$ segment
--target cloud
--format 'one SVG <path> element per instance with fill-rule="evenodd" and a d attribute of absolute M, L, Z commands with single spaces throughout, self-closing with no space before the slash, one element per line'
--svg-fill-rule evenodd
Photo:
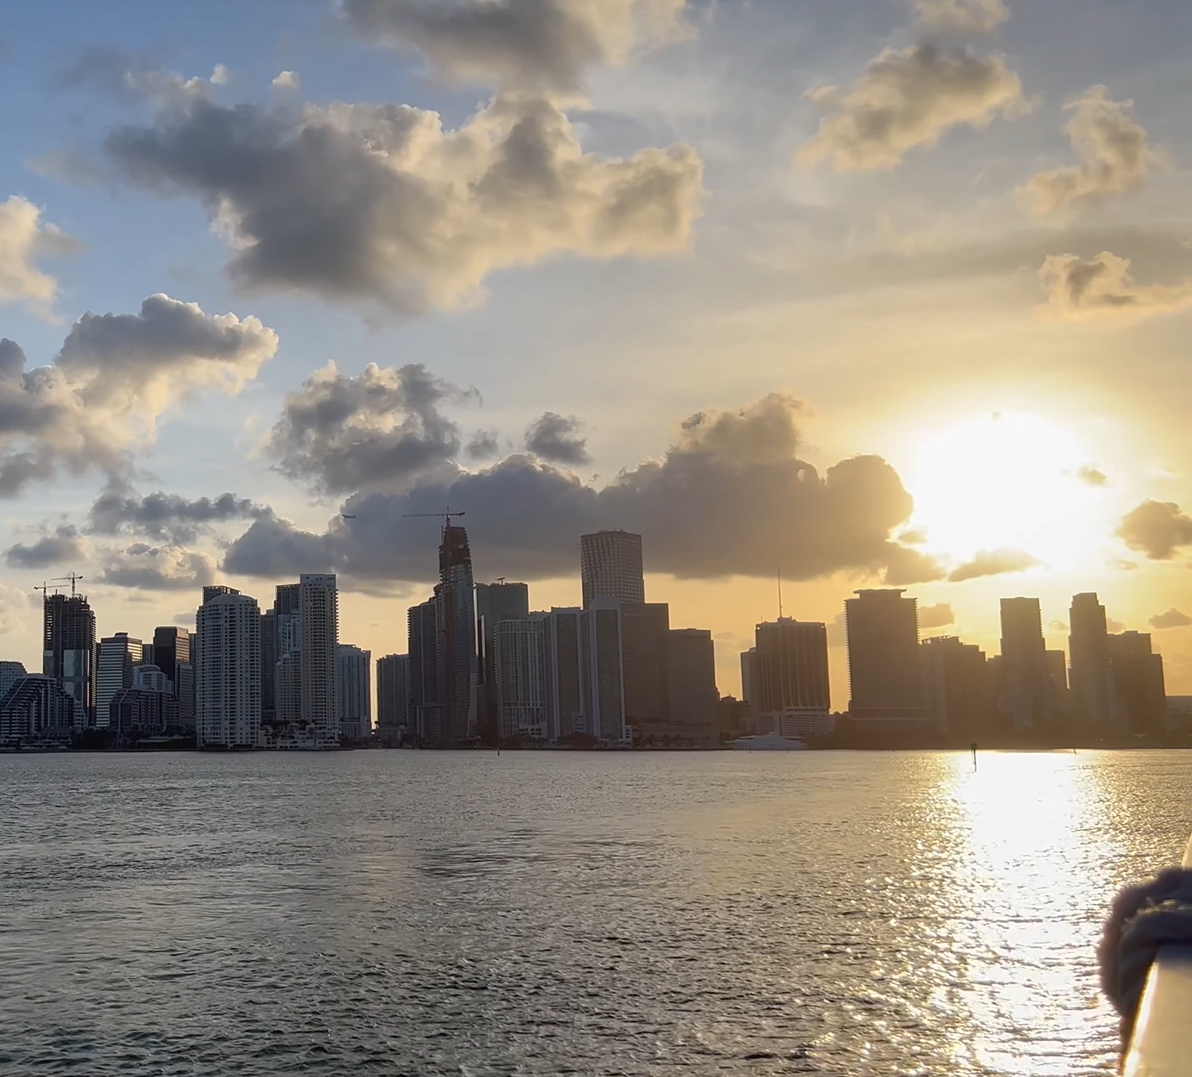
<path fill-rule="evenodd" d="M 898 587 L 930 582 L 942 579 L 948 574 L 938 557 L 899 545 L 892 545 L 888 552 L 888 559 L 882 582 L 887 586 Z"/>
<path fill-rule="evenodd" d="M 1159 630 L 1179 628 L 1192 625 L 1192 617 L 1172 607 L 1164 613 L 1153 616 L 1149 619 L 1150 626 Z"/>
<path fill-rule="evenodd" d="M 175 404 L 208 387 L 235 393 L 277 349 L 277 335 L 253 317 L 208 316 L 197 306 L 159 295 L 146 299 L 139 315 L 84 315 L 72 328 L 52 365 L 26 370 L 25 352 L 12 340 L 0 340 L 0 497 L 13 497 L 32 482 L 53 480 L 62 470 L 77 476 L 94 469 L 118 477 L 128 472 L 131 449 L 152 441 L 159 418 Z"/>
<path fill-rule="evenodd" d="M 407 513 L 441 511 L 445 504 L 464 511 L 479 569 L 486 574 L 541 579 L 574 574 L 580 534 L 617 526 L 643 534 L 651 571 L 701 579 L 743 575 L 772 578 L 779 566 L 787 579 L 811 579 L 842 571 L 868 576 L 905 567 L 916 553 L 890 541 L 891 532 L 905 523 L 914 507 L 895 470 L 877 456 L 861 456 L 841 461 L 822 473 L 796 455 L 798 402 L 783 394 L 774 394 L 738 411 L 704 411 L 685 421 L 664 456 L 625 470 L 602 488 L 584 483 L 575 475 L 529 455 L 514 455 L 481 471 L 443 470 L 402 492 L 364 492 L 349 498 L 342 510 L 355 519 L 335 518 L 323 534 L 304 531 L 275 516 L 261 517 L 228 548 L 223 567 L 229 573 L 268 577 L 332 568 L 353 580 L 424 581 L 434 576 L 436 533 L 402 518 Z"/>
<path fill-rule="evenodd" d="M 821 122 L 818 131 L 798 152 L 797 161 L 806 168 L 828 162 L 836 172 L 892 169 L 913 149 L 933 146 L 953 127 L 964 125 L 982 129 L 1000 115 L 1008 117 L 1024 107 L 1020 80 L 1001 56 L 980 57 L 964 50 L 943 50 L 928 43 L 897 50 L 886 49 L 868 65 L 852 89 L 842 96 L 830 87 L 813 91 L 813 99 L 832 110 Z"/>
<path fill-rule="evenodd" d="M 35 261 L 42 256 L 69 253 L 77 248 L 77 243 L 53 225 L 43 222 L 41 209 L 22 197 L 15 195 L 0 203 L 0 303 L 23 302 L 35 311 L 47 312 L 57 296 L 57 281 L 37 268 Z"/>
<path fill-rule="evenodd" d="M 957 31 L 967 33 L 988 33 L 1006 21 L 1010 16 L 1003 0 L 913 0 L 920 24 L 928 30 Z"/>
<path fill-rule="evenodd" d="M 1065 621 L 1056 619 L 1049 622 L 1049 627 L 1053 632 L 1065 633 L 1069 632 L 1069 624 Z"/>
<path fill-rule="evenodd" d="M 1048 309 L 1066 319 L 1132 322 L 1154 315 L 1174 313 L 1192 307 L 1192 279 L 1175 286 L 1137 285 L 1130 275 L 1130 260 L 1103 251 L 1092 259 L 1083 259 L 1073 254 L 1048 256 L 1038 273 L 1048 293 Z"/>
<path fill-rule="evenodd" d="M 308 483 L 324 493 L 345 493 L 382 484 L 393 489 L 454 459 L 460 452 L 460 433 L 457 424 L 439 411 L 443 402 L 472 400 L 477 395 L 430 375 L 420 363 L 397 368 L 381 368 L 371 362 L 359 376 L 342 375 L 331 362 L 285 398 L 282 416 L 273 431 L 267 450 L 278 459 L 278 469 L 291 478 Z"/>
<path fill-rule="evenodd" d="M 194 541 L 200 532 L 214 524 L 260 517 L 268 511 L 264 506 L 230 493 L 224 493 L 214 498 L 204 497 L 192 500 L 161 492 L 138 496 L 125 486 L 113 486 L 101 494 L 92 505 L 89 514 L 89 530 L 94 534 L 113 535 L 129 532 L 167 540 L 173 545 L 184 545 Z"/>
<path fill-rule="evenodd" d="M 500 94 L 455 130 L 444 130 L 439 114 L 407 106 L 333 103 L 296 110 L 248 104 L 222 108 L 200 93 L 160 109 L 151 126 L 118 128 L 104 139 L 105 154 L 127 181 L 164 197 L 186 195 L 200 200 L 232 253 L 226 270 L 237 284 L 250 289 L 306 291 L 334 300 L 375 302 L 405 313 L 450 308 L 479 298 L 483 281 L 492 271 L 566 254 L 603 259 L 667 254 L 686 250 L 702 192 L 702 161 L 691 147 L 650 148 L 626 158 L 602 158 L 584 151 L 568 116 L 551 100 Z"/>
<path fill-rule="evenodd" d="M 1192 544 L 1192 519 L 1183 513 L 1176 503 L 1146 500 L 1125 516 L 1118 527 L 1117 534 L 1129 548 L 1144 553 L 1150 560 L 1170 560 L 1174 558 L 1178 549 Z"/>
<path fill-rule="evenodd" d="M 300 89 L 301 82 L 297 73 L 291 70 L 282 70 L 271 82 L 271 86 L 277 89 L 284 90 L 296 90 Z"/>
<path fill-rule="evenodd" d="M 216 64 L 208 81 L 213 85 L 223 85 L 228 82 L 229 72 L 225 65 L 221 64 Z"/>
<path fill-rule="evenodd" d="M 921 629 L 927 630 L 945 627 L 955 624 L 955 616 L 951 605 L 946 602 L 934 605 L 919 608 L 919 625 Z"/>
<path fill-rule="evenodd" d="M 129 100 L 149 102 L 159 107 L 169 107 L 206 94 L 211 86 L 227 82 L 228 72 L 225 66 L 217 63 L 209 80 L 198 77 L 186 78 L 178 73 L 164 70 L 154 64 L 150 56 L 133 55 L 108 45 L 87 48 L 73 66 L 60 73 L 57 79 L 59 85 L 69 87 L 91 87 Z"/>
<path fill-rule="evenodd" d="M 992 551 L 979 551 L 972 560 L 960 566 L 951 573 L 948 578 L 950 582 L 957 583 L 977 578 L 1020 572 L 1041 564 L 1038 559 L 1023 551 L 1011 549 L 1000 549 Z"/>
<path fill-rule="evenodd" d="M 192 590 L 217 582 L 216 563 L 208 554 L 173 545 L 156 547 L 143 543 L 136 543 L 122 550 L 111 552 L 104 563 L 98 583 L 134 589 L 165 591 Z"/>
<path fill-rule="evenodd" d="M 1126 630 L 1126 625 L 1123 623 L 1108 617 L 1107 622 L 1107 630 L 1111 633 L 1119 633 Z"/>
<path fill-rule="evenodd" d="M 88 555 L 86 542 L 75 527 L 68 525 L 60 525 L 52 531 L 42 536 L 32 544 L 17 543 L 5 551 L 5 562 L 10 568 L 27 569 L 39 569 L 54 565 L 85 560 Z"/>
<path fill-rule="evenodd" d="M 1108 477 L 1101 471 L 1095 467 L 1090 465 L 1085 465 L 1078 469 L 1075 473 L 1077 480 L 1086 485 L 1092 487 L 1103 487 L 1108 485 Z"/>
<path fill-rule="evenodd" d="M 1132 118 L 1133 101 L 1110 101 L 1105 86 L 1096 85 L 1065 107 L 1074 114 L 1065 129 L 1080 160 L 1078 165 L 1037 173 L 1018 191 L 1024 202 L 1036 215 L 1043 216 L 1098 207 L 1114 199 L 1136 191 L 1144 185 L 1148 169 L 1162 161 L 1161 155 L 1149 146 L 1147 131 Z"/>
<path fill-rule="evenodd" d="M 500 451 L 500 445 L 499 432 L 493 429 L 477 430 L 469 440 L 464 450 L 465 457 L 470 460 L 477 461 L 491 459 L 497 456 Z"/>
<path fill-rule="evenodd" d="M 829 647 L 847 647 L 847 621 L 846 616 L 843 612 L 838 614 L 827 626 L 827 640 Z"/>
<path fill-rule="evenodd" d="M 594 65 L 624 65 L 636 52 L 670 42 L 684 34 L 683 16 L 687 0 L 459 0 L 450 4 L 431 0 L 342 0 L 341 9 L 352 31 L 367 42 L 422 53 L 435 71 L 454 81 L 494 85 L 538 92 L 574 92 L 582 87 L 585 72 Z"/>
<path fill-rule="evenodd" d="M 525 446 L 528 451 L 543 460 L 554 463 L 577 465 L 589 463 L 591 458 L 587 450 L 587 439 L 579 435 L 584 425 L 576 416 L 565 417 L 553 412 L 546 412 L 527 427 L 525 435 Z"/>

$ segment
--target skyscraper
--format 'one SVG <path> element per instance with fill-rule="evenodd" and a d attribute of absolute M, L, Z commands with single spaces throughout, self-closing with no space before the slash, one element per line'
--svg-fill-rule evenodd
<path fill-rule="evenodd" d="M 551 740 L 569 739 L 578 735 L 593 735 L 589 714 L 587 653 L 585 649 L 585 612 L 578 608 L 553 608 L 548 614 L 542 615 L 546 704 Z"/>
<path fill-rule="evenodd" d="M 337 650 L 337 711 L 341 736 L 350 740 L 364 740 L 371 736 L 372 729 L 371 708 L 371 652 L 352 645 L 340 643 Z"/>
<path fill-rule="evenodd" d="M 822 715 L 821 725 L 826 725 L 830 710 L 830 695 L 827 635 L 826 625 L 819 622 L 802 622 L 789 618 L 781 618 L 776 622 L 758 624 L 755 629 L 755 647 L 752 652 L 751 688 L 753 711 L 769 730 L 781 730 L 781 715 L 785 712 L 803 712 L 809 719 Z"/>
<path fill-rule="evenodd" d="M 153 664 L 157 665 L 172 683 L 172 693 L 179 701 L 179 721 L 182 726 L 193 728 L 195 715 L 194 674 L 191 649 L 191 632 L 184 627 L 172 626 L 163 626 L 155 629 L 153 640 Z"/>
<path fill-rule="evenodd" d="M 935 637 L 924 640 L 920 646 L 924 683 L 925 704 L 928 720 L 936 731 L 949 737 L 952 742 L 963 745 L 980 739 L 988 730 L 994 711 L 992 684 L 986 656 L 978 646 L 965 644 L 959 639 L 952 637 Z"/>
<path fill-rule="evenodd" d="M 461 744 L 476 734 L 478 667 L 474 586 L 469 546 L 466 529 L 448 524 L 443 527 L 439 556 L 440 581 L 435 590 L 436 621 L 443 742 L 450 745 Z"/>
<path fill-rule="evenodd" d="M 301 693 L 301 725 L 313 730 L 316 746 L 324 748 L 338 747 L 340 740 L 337 701 L 338 598 L 336 576 L 332 574 L 301 574 L 299 582 L 300 653 L 299 658 Z"/>
<path fill-rule="evenodd" d="M 521 738 L 546 741 L 550 736 L 546 691 L 544 633 L 543 620 L 536 618 L 499 621 L 493 626 L 493 653 L 498 707 L 499 735 L 502 740 Z"/>
<path fill-rule="evenodd" d="M 718 744 L 717 709 L 719 698 L 716 683 L 714 642 L 710 631 L 695 629 L 672 629 L 669 633 L 667 648 L 667 673 L 670 721 L 680 738 L 702 747 L 711 747 Z"/>
<path fill-rule="evenodd" d="M 127 633 L 118 633 L 100 640 L 98 651 L 96 685 L 96 728 L 107 729 L 110 723 L 110 704 L 115 695 L 123 689 L 133 687 L 133 667 L 141 664 L 143 659 L 143 644 L 141 640 L 129 637 Z"/>
<path fill-rule="evenodd" d="M 274 725 L 277 721 L 276 683 L 278 655 L 278 638 L 276 609 L 272 608 L 261 613 L 262 663 L 262 722 L 266 725 Z"/>
<path fill-rule="evenodd" d="M 240 594 L 216 593 L 198 609 L 196 623 L 200 641 L 197 685 L 196 744 L 201 748 L 244 749 L 257 747 L 260 739 L 261 721 L 261 665 L 260 610 L 256 600 Z"/>
<path fill-rule="evenodd" d="M 483 743 L 496 743 L 499 725 L 493 631 L 495 624 L 507 620 L 526 620 L 529 616 L 529 592 L 526 584 L 500 582 L 491 584 L 476 584 L 475 596 L 480 654 L 480 683 L 478 691 L 478 732 Z"/>
<path fill-rule="evenodd" d="M 1040 603 L 1036 598 L 1010 598 L 1001 600 L 1002 710 L 1013 732 L 1042 732 L 1053 722 L 1055 715 L 1055 702 L 1042 627 Z"/>
<path fill-rule="evenodd" d="M 1152 653 L 1152 643 L 1150 634 L 1130 631 L 1108 636 L 1114 696 L 1115 726 L 1120 732 L 1155 735 L 1162 731 L 1162 724 L 1166 709 L 1166 692 L 1162 656 Z"/>
<path fill-rule="evenodd" d="M 924 718 L 923 689 L 919 663 L 917 599 L 904 597 L 904 590 L 862 590 L 846 602 L 846 621 L 850 691 L 849 713 L 855 720 L 912 720 Z"/>
<path fill-rule="evenodd" d="M 642 539 L 640 535 L 622 531 L 602 531 L 581 537 L 581 574 L 583 605 L 588 609 L 597 598 L 612 598 L 631 603 L 645 603 Z"/>
<path fill-rule="evenodd" d="M 1094 592 L 1075 595 L 1071 604 L 1069 645 L 1072 701 L 1075 717 L 1080 726 L 1091 731 L 1108 732 L 1115 724 L 1114 698 L 1106 612 Z"/>
<path fill-rule="evenodd" d="M 393 654 L 380 657 L 376 662 L 377 698 L 377 721 L 378 731 L 386 735 L 399 729 L 409 728 L 409 656 Z"/>
<path fill-rule="evenodd" d="M 439 680 L 439 644 L 437 626 L 437 601 L 433 598 L 408 609 L 408 680 L 409 720 L 416 736 L 424 744 L 441 745 L 443 741 L 441 691 Z"/>
<path fill-rule="evenodd" d="M 752 705 L 757 691 L 757 650 L 756 646 L 740 653 L 740 660 L 742 689 L 741 700 Z"/>
<path fill-rule="evenodd" d="M 205 585 L 202 589 L 202 599 L 204 603 L 215 597 L 222 595 L 236 595 L 240 594 L 239 590 L 226 585 Z"/>
<path fill-rule="evenodd" d="M 626 718 L 622 630 L 622 602 L 616 599 L 594 598 L 591 607 L 584 611 L 582 623 L 583 670 L 586 697 L 585 708 L 589 726 L 588 734 L 601 743 L 612 745 L 628 744 L 631 740 L 631 733 Z"/>
<path fill-rule="evenodd" d="M 670 630 L 668 605 L 663 603 L 624 602 L 620 603 L 623 683 L 624 719 L 635 739 L 647 736 L 668 736 L 670 723 L 667 650 Z"/>
<path fill-rule="evenodd" d="M 44 625 L 43 674 L 58 684 L 82 706 L 80 712 L 88 725 L 95 725 L 95 687 L 96 627 L 95 616 L 85 596 L 53 594 L 44 597 Z"/>

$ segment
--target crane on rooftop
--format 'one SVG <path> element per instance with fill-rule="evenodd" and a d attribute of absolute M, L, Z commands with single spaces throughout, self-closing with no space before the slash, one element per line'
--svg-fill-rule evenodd
<path fill-rule="evenodd" d="M 466 515 L 464 511 L 456 512 L 450 512 L 449 507 L 441 512 L 411 513 L 407 514 L 403 514 L 403 518 L 443 518 L 443 526 L 445 530 L 451 526 L 451 518 L 456 517 L 462 517 Z"/>
<path fill-rule="evenodd" d="M 52 578 L 48 583 L 64 583 L 69 581 L 71 585 L 71 593 L 72 597 L 76 597 L 76 583 L 84 578 L 82 575 L 72 572 L 62 577 Z"/>

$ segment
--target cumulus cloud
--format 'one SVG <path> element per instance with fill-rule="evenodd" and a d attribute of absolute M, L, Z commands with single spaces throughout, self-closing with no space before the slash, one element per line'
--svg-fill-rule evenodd
<path fill-rule="evenodd" d="M 30 544 L 18 543 L 5 550 L 5 562 L 10 568 L 31 569 L 41 569 L 52 565 L 83 561 L 88 555 L 87 544 L 76 528 L 70 525 L 59 525 Z"/>
<path fill-rule="evenodd" d="M 935 605 L 920 607 L 919 612 L 919 625 L 921 629 L 927 630 L 945 627 L 955 624 L 955 617 L 952 607 L 947 603 L 941 603 Z"/>
<path fill-rule="evenodd" d="M 128 471 L 130 449 L 152 439 L 159 418 L 171 407 L 205 387 L 234 393 L 277 348 L 277 335 L 254 318 L 237 319 L 234 315 L 208 316 L 197 306 L 159 295 L 145 300 L 139 315 L 84 315 L 71 330 L 52 365 L 26 370 L 26 355 L 14 341 L 0 339 L 0 496 L 14 496 L 31 482 L 51 480 L 63 470 L 76 476 L 94 468 L 116 477 Z"/>
<path fill-rule="evenodd" d="M 1065 129 L 1079 158 L 1078 165 L 1037 173 L 1019 190 L 1024 202 L 1036 214 L 1040 216 L 1092 208 L 1138 190 L 1144 185 L 1148 169 L 1161 161 L 1161 155 L 1150 147 L 1146 130 L 1133 119 L 1133 101 L 1111 101 L 1104 86 L 1096 85 L 1066 106 L 1073 114 Z"/>
<path fill-rule="evenodd" d="M 291 70 L 282 70 L 271 82 L 271 86 L 277 89 L 286 90 L 295 90 L 299 89 L 301 84 L 300 79 L 297 73 Z"/>
<path fill-rule="evenodd" d="M 1160 630 L 1186 627 L 1192 625 L 1192 617 L 1172 607 L 1164 613 L 1153 616 L 1149 619 L 1150 627 Z"/>
<path fill-rule="evenodd" d="M 268 511 L 264 506 L 230 493 L 224 493 L 214 498 L 206 497 L 191 500 L 180 496 L 158 492 L 139 497 L 125 485 L 114 485 L 100 494 L 90 508 L 88 529 L 94 534 L 113 535 L 129 532 L 167 540 L 172 545 L 184 545 L 194 541 L 200 532 L 216 524 L 260 517 Z"/>
<path fill-rule="evenodd" d="M 68 253 L 76 248 L 75 242 L 54 225 L 43 221 L 41 209 L 22 197 L 15 195 L 0 203 L 0 302 L 24 302 L 34 310 L 45 311 L 51 306 L 57 294 L 57 281 L 39 269 L 36 264 L 38 258 L 49 255 Z"/>
<path fill-rule="evenodd" d="M 146 590 L 194 590 L 218 581 L 215 560 L 206 553 L 174 545 L 154 546 L 144 543 L 135 543 L 122 550 L 110 552 L 102 567 L 99 582 L 114 586 Z"/>
<path fill-rule="evenodd" d="M 546 412 L 527 427 L 525 435 L 525 446 L 528 451 L 543 460 L 554 463 L 576 465 L 589 463 L 591 459 L 587 449 L 587 439 L 580 435 L 584 425 L 576 416 L 565 417 L 553 412 Z"/>
<path fill-rule="evenodd" d="M 399 369 L 381 368 L 371 362 L 359 376 L 342 375 L 332 362 L 305 382 L 300 390 L 285 397 L 282 416 L 273 431 L 267 450 L 278 459 L 278 469 L 291 478 L 309 483 L 322 492 L 344 493 L 380 485 L 398 487 L 453 460 L 460 452 L 459 426 L 439 410 L 444 402 L 469 400 L 477 395 L 431 375 L 422 364 L 409 364 Z"/>
<path fill-rule="evenodd" d="M 464 451 L 465 455 L 469 460 L 478 461 L 491 459 L 500 454 L 500 443 L 499 432 L 493 429 L 477 430 L 469 439 Z"/>
<path fill-rule="evenodd" d="M 422 53 L 435 71 L 453 80 L 542 92 L 576 91 L 582 87 L 585 72 L 595 64 L 622 65 L 636 52 L 668 43 L 685 32 L 682 17 L 687 0 L 453 0 L 342 0 L 341 9 L 351 29 L 365 41 Z"/>
<path fill-rule="evenodd" d="M 1101 471 L 1097 468 L 1091 465 L 1084 465 L 1075 472 L 1076 479 L 1085 485 L 1093 487 L 1103 487 L 1108 485 L 1108 477 Z"/>
<path fill-rule="evenodd" d="M 1048 256 L 1040 270 L 1040 279 L 1048 294 L 1048 310 L 1066 319 L 1130 322 L 1154 315 L 1174 313 L 1192 307 L 1192 280 L 1174 286 L 1138 285 L 1130 275 L 1130 261 L 1108 252 L 1103 252 L 1091 259 L 1083 259 L 1073 254 Z"/>
<path fill-rule="evenodd" d="M 999 116 L 1010 116 L 1024 107 L 1020 80 L 1001 56 L 980 57 L 966 50 L 944 50 L 932 44 L 921 44 L 899 50 L 887 49 L 870 62 L 852 89 L 843 94 L 828 86 L 811 92 L 814 101 L 830 109 L 815 134 L 798 152 L 797 161 L 808 168 L 827 162 L 838 172 L 888 169 L 897 166 L 909 150 L 933 146 L 950 130 L 960 124 L 982 129 Z"/>
<path fill-rule="evenodd" d="M 602 488 L 583 483 L 577 476 L 530 455 L 515 455 L 481 471 L 443 470 L 402 492 L 368 491 L 349 497 L 342 510 L 353 519 L 335 518 L 325 533 L 306 532 L 273 515 L 260 518 L 226 550 L 226 572 L 267 577 L 330 567 L 355 580 L 415 581 L 434 576 L 434 537 L 402 517 L 407 513 L 441 511 L 445 504 L 464 510 L 475 556 L 482 573 L 540 579 L 574 572 L 579 534 L 617 526 L 644 534 L 651 570 L 689 578 L 723 578 L 734 574 L 771 577 L 780 565 L 785 578 L 806 580 L 844 570 L 872 576 L 904 565 L 918 554 L 889 540 L 892 530 L 904 524 L 914 507 L 896 472 L 878 456 L 847 458 L 822 473 L 796 455 L 798 403 L 785 395 L 774 394 L 740 411 L 705 411 L 688 419 L 663 457 L 626 470 Z"/>
<path fill-rule="evenodd" d="M 956 31 L 967 33 L 988 33 L 1006 21 L 1010 16 L 1003 0 L 913 0 L 919 23 L 929 30 Z"/>
<path fill-rule="evenodd" d="M 553 100 L 500 94 L 457 129 L 444 131 L 439 114 L 407 106 L 333 103 L 296 110 L 249 104 L 226 108 L 197 93 L 159 109 L 151 125 L 119 128 L 105 138 L 105 154 L 127 181 L 165 197 L 186 195 L 200 200 L 232 253 L 226 270 L 242 287 L 274 290 L 300 290 L 343 301 L 368 300 L 409 314 L 475 300 L 487 275 L 497 269 L 534 263 L 548 256 L 568 254 L 596 258 L 673 253 L 686 249 L 702 192 L 702 162 L 691 147 L 649 148 L 627 158 L 604 158 L 585 152 L 567 115 Z"/>
<path fill-rule="evenodd" d="M 164 107 L 203 95 L 214 85 L 221 85 L 227 81 L 228 71 L 221 63 L 216 65 L 209 80 L 198 77 L 187 78 L 177 73 L 158 68 L 147 56 L 130 54 L 115 47 L 97 46 L 85 49 L 77 61 L 58 76 L 58 84 L 69 87 L 92 87 L 126 99 L 149 102 Z"/>
<path fill-rule="evenodd" d="M 1192 518 L 1183 513 L 1176 503 L 1146 500 L 1124 517 L 1116 533 L 1131 549 L 1144 553 L 1150 560 L 1172 560 L 1180 548 L 1192 545 Z"/>
<path fill-rule="evenodd" d="M 1023 551 L 1011 549 L 998 549 L 998 550 L 978 552 L 971 561 L 960 566 L 951 573 L 948 578 L 950 582 L 958 583 L 973 579 L 1023 571 L 1037 566 L 1041 563 L 1038 559 Z"/>

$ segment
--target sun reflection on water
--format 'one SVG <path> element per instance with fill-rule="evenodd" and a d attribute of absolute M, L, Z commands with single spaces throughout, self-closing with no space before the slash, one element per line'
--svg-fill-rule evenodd
<path fill-rule="evenodd" d="M 1105 1021 L 1097 989 L 1095 950 L 1104 900 L 1104 867 L 1112 853 L 1104 838 L 1104 800 L 1093 771 L 1075 754 L 981 754 L 975 769 L 969 756 L 956 756 L 943 799 L 951 802 L 958 853 L 954 858 L 957 950 L 964 955 L 961 1000 L 968 1011 L 967 1030 L 955 1042 L 956 1061 L 981 1072 L 1061 1076 L 1071 1073 L 1063 1044 L 1088 1039 Z M 1054 1067 L 1039 1062 L 1054 1055 Z M 1020 1034 L 1005 1037 L 1008 1028 Z"/>

